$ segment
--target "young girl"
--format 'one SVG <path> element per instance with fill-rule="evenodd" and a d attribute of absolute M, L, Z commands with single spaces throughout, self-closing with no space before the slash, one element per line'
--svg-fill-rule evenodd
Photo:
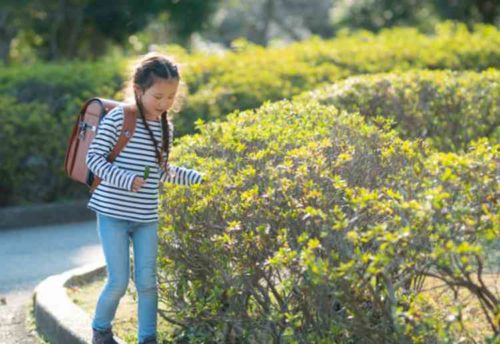
<path fill-rule="evenodd" d="M 127 290 L 129 278 L 129 239 L 133 243 L 135 281 L 138 297 L 138 339 L 140 344 L 156 344 L 157 318 L 157 286 L 156 263 L 157 259 L 158 193 L 160 182 L 168 182 L 187 185 L 202 182 L 203 175 L 196 171 L 180 167 L 170 166 L 167 162 L 173 139 L 173 128 L 166 114 L 174 103 L 181 78 L 177 65 L 167 57 L 151 52 L 143 58 L 135 69 L 132 80 L 135 103 L 129 104 L 136 113 L 136 129 L 126 146 L 111 164 L 107 161 L 107 157 L 117 142 L 124 119 L 124 110 L 122 106 L 118 106 L 105 116 L 89 149 L 86 161 L 90 170 L 102 180 L 91 196 L 88 207 L 97 213 L 97 229 L 103 250 L 107 267 L 107 281 L 98 299 L 92 324 L 93 332 L 93 344 L 108 344 L 117 343 L 113 338 L 111 322 L 114 318 L 120 300 Z M 149 177 L 145 173 L 146 167 L 149 167 Z"/>

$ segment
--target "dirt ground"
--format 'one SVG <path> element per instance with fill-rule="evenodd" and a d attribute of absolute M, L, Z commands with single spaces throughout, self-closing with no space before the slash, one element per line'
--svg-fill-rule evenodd
<path fill-rule="evenodd" d="M 131 344 L 137 343 L 137 302 L 135 298 L 136 290 L 133 281 L 130 281 L 127 292 L 120 301 L 115 318 L 113 322 L 113 331 L 118 337 Z M 96 276 L 89 284 L 78 286 L 66 289 L 71 300 L 92 316 L 94 313 L 98 298 L 105 283 L 105 276 Z M 158 329 L 167 329 L 171 327 L 170 323 L 165 322 L 161 317 L 158 317 Z M 159 330 L 158 336 L 161 340 L 162 334 Z"/>
<path fill-rule="evenodd" d="M 137 304 L 133 297 L 135 294 L 135 288 L 131 280 L 127 293 L 120 302 L 114 324 L 114 329 L 116 334 L 128 343 L 137 343 Z M 487 334 L 492 333 L 477 301 L 473 299 L 469 293 L 463 291 L 459 293 L 459 299 L 468 305 L 463 310 L 463 316 L 466 329 L 473 338 L 480 338 Z M 429 278 L 425 281 L 423 294 L 427 304 L 431 305 L 433 309 L 444 317 L 448 316 L 451 309 L 456 303 L 453 298 L 453 294 L 437 280 Z M 97 276 L 93 281 L 86 285 L 68 289 L 68 294 L 72 300 L 90 314 L 93 314 L 98 297 L 105 283 L 105 276 Z M 496 295 L 500 297 L 500 274 L 485 274 L 483 277 L 486 284 L 492 287 Z M 172 326 L 159 318 L 158 328 L 167 328 Z"/>
<path fill-rule="evenodd" d="M 32 312 L 32 291 L 15 291 L 0 296 L 0 343 L 5 344 L 40 344 L 44 343 L 37 337 Z"/>

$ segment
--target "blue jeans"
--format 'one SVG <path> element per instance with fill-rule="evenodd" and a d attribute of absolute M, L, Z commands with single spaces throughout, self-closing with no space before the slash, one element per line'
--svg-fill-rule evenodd
<path fill-rule="evenodd" d="M 106 284 L 102 290 L 97 303 L 92 323 L 92 327 L 97 330 L 105 330 L 111 328 L 111 322 L 114 318 L 121 297 L 125 295 L 128 286 L 130 266 L 129 251 L 129 240 L 133 242 L 134 260 L 134 276 L 138 299 L 138 338 L 139 342 L 149 337 L 156 336 L 157 324 L 158 295 L 157 278 L 157 252 L 158 244 L 157 221 L 144 223 L 115 218 L 97 213 L 97 231 L 102 245 L 107 267 L 107 279 Z"/>

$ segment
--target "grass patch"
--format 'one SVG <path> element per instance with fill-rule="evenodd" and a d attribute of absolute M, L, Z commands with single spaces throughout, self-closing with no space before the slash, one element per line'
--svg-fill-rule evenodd
<path fill-rule="evenodd" d="M 34 302 L 29 302 L 25 309 L 26 318 L 25 316 L 25 325 L 26 331 L 34 337 L 36 338 L 39 343 L 40 344 L 51 344 L 42 334 L 38 333 L 36 325 Z"/>
<path fill-rule="evenodd" d="M 136 289 L 133 281 L 130 281 L 127 291 L 120 301 L 115 318 L 113 321 L 113 333 L 128 343 L 137 343 L 137 328 L 138 324 L 137 313 L 137 298 Z M 106 280 L 105 275 L 100 275 L 96 276 L 86 283 L 78 284 L 66 289 L 69 298 L 76 304 L 93 317 L 98 299 L 101 292 L 104 287 Z M 158 338 L 160 343 L 165 339 L 169 338 L 175 328 L 172 325 L 160 317 L 158 317 Z"/>

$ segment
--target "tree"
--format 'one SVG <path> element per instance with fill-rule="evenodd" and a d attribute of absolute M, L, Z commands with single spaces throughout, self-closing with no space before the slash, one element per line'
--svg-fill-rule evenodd
<path fill-rule="evenodd" d="M 377 31 L 383 28 L 398 25 L 405 25 L 418 26 L 421 22 L 428 23 L 432 15 L 429 0 L 361 0 L 357 1 L 341 0 L 337 0 L 331 11 L 332 21 L 336 29 L 347 27 L 355 29 L 365 29 L 373 31 Z"/>
<path fill-rule="evenodd" d="M 206 28 L 209 18 L 217 9 L 220 2 L 219 0 L 205 0 L 201 1 L 197 0 L 172 0 L 168 1 L 158 1 L 165 4 L 164 6 L 170 15 L 169 17 L 174 27 L 174 30 L 180 40 L 184 40 L 190 37 L 192 33 L 199 31 Z"/>
<path fill-rule="evenodd" d="M 470 25 L 479 22 L 483 22 L 493 24 L 499 24 L 500 20 L 495 0 L 421 0 L 360 0 L 356 1 L 344 0 L 337 0 L 331 10 L 333 23 L 336 28 L 348 27 L 353 28 L 360 28 L 377 31 L 384 27 L 388 27 L 398 25 L 406 25 L 419 26 L 423 28 L 427 27 L 434 21 L 445 19 L 450 19 L 464 22 Z"/>
<path fill-rule="evenodd" d="M 9 63 L 10 47 L 12 41 L 19 31 L 23 24 L 21 19 L 29 1 L 25 0 L 15 1 L 17 0 L 3 0 L 0 6 L 0 60 L 7 64 Z"/>
<path fill-rule="evenodd" d="M 500 20 L 497 5 L 498 1 L 492 0 L 463 0 L 459 1 L 445 0 L 434 0 L 436 8 L 443 18 L 458 20 L 471 24 L 474 22 L 483 22 L 491 24 L 500 24 L 498 21 Z"/>
<path fill-rule="evenodd" d="M 168 12 L 170 21 L 180 39 L 184 39 L 202 27 L 216 7 L 218 0 L 197 1 L 191 0 L 153 0 L 149 1 L 137 0 L 116 0 L 111 2 L 95 0 L 45 0 L 41 1 L 25 0 L 25 6 L 22 11 L 13 9 L 14 0 L 1 5 L 2 13 L 7 13 L 10 24 L 17 23 L 6 35 L 2 31 L 2 20 L 5 15 L 0 15 L 0 35 L 10 37 L 10 42 L 8 39 L 2 40 L 2 46 L 8 47 L 13 36 L 23 28 L 32 32 L 42 42 L 37 47 L 37 51 L 44 60 L 53 60 L 70 58 L 95 58 L 106 52 L 106 48 L 110 43 L 123 44 L 130 35 L 143 29 L 147 24 L 161 13 Z M 3 54 L 8 57 L 8 52 Z"/>
<path fill-rule="evenodd" d="M 330 22 L 329 13 L 333 0 L 258 0 L 246 1 L 224 0 L 222 4 L 214 17 L 211 28 L 203 34 L 209 40 L 220 42 L 227 46 L 235 39 L 242 36 L 255 43 L 266 46 L 271 39 L 278 38 L 295 41 L 306 38 L 312 34 L 316 34 L 325 37 L 331 37 L 333 33 L 332 26 Z"/>

